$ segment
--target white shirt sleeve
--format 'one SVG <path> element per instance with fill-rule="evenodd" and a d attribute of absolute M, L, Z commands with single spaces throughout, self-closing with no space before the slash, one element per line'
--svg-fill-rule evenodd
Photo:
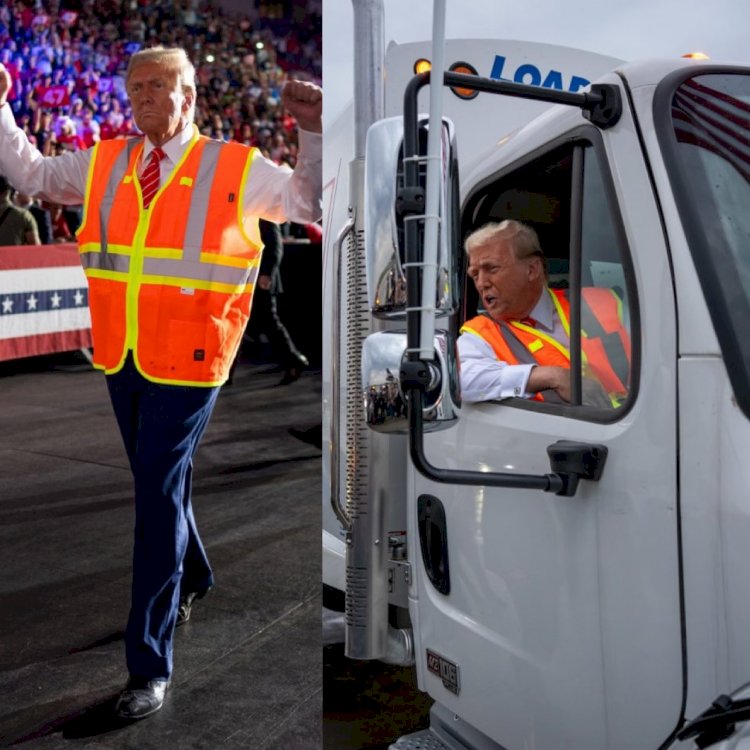
<path fill-rule="evenodd" d="M 68 152 L 58 156 L 44 157 L 28 140 L 24 131 L 17 127 L 11 107 L 7 104 L 0 108 L 0 173 L 4 174 L 12 186 L 21 192 L 60 204 L 73 205 L 82 203 L 84 198 L 87 176 L 91 155 L 91 150 Z"/>
<path fill-rule="evenodd" d="M 279 223 L 289 220 L 303 224 L 315 222 L 322 217 L 322 134 L 299 130 L 299 153 L 294 171 L 286 166 L 280 166 L 262 156 L 257 151 L 250 168 L 245 190 L 245 211 L 251 215 Z"/>
<path fill-rule="evenodd" d="M 534 395 L 526 392 L 530 370 L 536 365 L 530 364 L 510 365 L 498 359 L 492 347 L 479 336 L 472 333 L 463 333 L 458 337 L 457 344 L 460 367 L 460 380 L 462 401 L 474 402 L 503 399 L 513 397 L 522 397 L 529 398 Z"/>

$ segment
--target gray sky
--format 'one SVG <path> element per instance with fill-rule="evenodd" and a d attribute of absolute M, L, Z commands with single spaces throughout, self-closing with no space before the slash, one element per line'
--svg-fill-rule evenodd
<path fill-rule="evenodd" d="M 657 57 L 677 57 L 688 52 L 703 51 L 713 59 L 750 64 L 750 0 L 622 0 L 617 4 L 603 0 L 525 0 L 510 2 L 499 0 L 447 0 L 446 33 L 449 38 L 491 38 L 524 40 L 565 45 L 629 60 Z M 323 0 L 324 85 L 326 102 L 326 122 L 336 116 L 352 97 L 352 0 Z M 432 0 L 384 0 L 386 41 L 405 42 L 430 39 L 432 26 Z"/>

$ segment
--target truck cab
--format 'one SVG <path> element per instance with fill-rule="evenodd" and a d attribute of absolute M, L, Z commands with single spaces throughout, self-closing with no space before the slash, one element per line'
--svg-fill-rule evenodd
<path fill-rule="evenodd" d="M 451 387 L 438 391 L 452 408 L 424 409 L 423 453 L 433 473 L 416 464 L 396 408 L 386 413 L 391 430 L 361 414 L 373 434 L 363 495 L 380 498 L 377 514 L 385 520 L 363 541 L 357 530 L 357 509 L 351 527 L 326 530 L 340 544 L 338 561 L 352 565 L 347 545 L 379 547 L 368 559 L 382 583 L 366 586 L 364 597 L 387 598 L 391 628 L 406 632 L 420 687 L 434 698 L 433 726 L 422 735 L 437 747 L 643 750 L 672 747 L 734 747 L 744 729 L 742 713 L 723 721 L 720 713 L 744 706 L 739 692 L 750 679 L 750 605 L 747 593 L 750 467 L 743 453 L 750 442 L 750 142 L 750 68 L 692 60 L 665 60 L 618 65 L 589 79 L 618 93 L 618 116 L 606 125 L 596 124 L 577 106 L 536 102 L 542 111 L 524 124 L 499 125 L 488 148 L 464 158 L 461 147 L 486 129 L 496 99 L 512 110 L 514 100 L 487 93 L 461 103 L 477 109 L 446 126 L 444 163 L 457 163 L 458 196 L 450 200 L 451 184 L 444 179 L 441 224 L 446 278 L 454 278 L 455 294 L 436 319 L 442 361 L 435 377 L 446 379 L 460 367 L 454 347 L 462 322 L 482 312 L 465 267 L 462 239 L 489 221 L 517 219 L 535 227 L 548 260 L 549 287 L 567 289 L 576 330 L 570 330 L 571 378 L 579 384 L 587 371 L 582 341 L 592 334 L 583 301 L 591 289 L 615 296 L 630 345 L 624 364 L 625 395 L 607 406 L 544 402 L 523 398 L 467 403 Z M 596 476 L 582 472 L 572 494 L 491 483 L 490 476 L 544 477 L 570 468 L 552 460 L 558 446 L 588 447 L 603 454 Z M 368 339 L 395 341 L 405 321 L 392 309 L 387 316 L 373 311 Z M 366 154 L 372 162 L 392 159 L 395 181 L 403 151 L 380 152 Z M 373 368 L 365 368 L 358 398 L 367 406 Z M 356 576 L 340 568 L 328 585 L 348 587 Z M 548 73 L 562 65 L 538 65 L 540 84 L 562 80 Z M 403 381 L 394 403 L 410 409 Z M 394 257 L 402 253 L 397 229 L 390 232 Z M 412 747 L 417 738 L 403 738 L 394 748 Z M 356 619 L 357 605 L 347 600 L 347 616 Z M 396 210 L 381 219 L 397 228 Z M 399 351 L 387 371 L 399 372 Z M 711 705 L 724 694 L 725 709 Z M 707 710 L 709 722 L 694 723 Z"/>

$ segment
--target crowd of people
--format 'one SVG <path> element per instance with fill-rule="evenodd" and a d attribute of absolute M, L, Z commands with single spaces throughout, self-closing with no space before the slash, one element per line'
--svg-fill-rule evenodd
<path fill-rule="evenodd" d="M 20 0 L 0 6 L 0 62 L 10 71 L 15 84 L 9 99 L 19 125 L 44 156 L 92 147 L 98 140 L 138 134 L 123 82 L 129 58 L 135 51 L 156 44 L 184 47 L 195 65 L 197 76 L 196 124 L 203 135 L 222 140 L 234 140 L 257 147 L 271 160 L 294 167 L 297 153 L 296 121 L 280 106 L 280 90 L 288 76 L 321 83 L 321 0 L 251 3 L 237 16 L 210 0 Z M 37 230 L 42 243 L 72 241 L 80 220 L 80 209 L 34 202 L 35 212 L 44 219 Z M 310 231 L 287 225 L 283 234 L 305 238 Z M 15 205 L 30 209 L 28 196 L 16 196 Z"/>
<path fill-rule="evenodd" d="M 124 87 L 124 77 L 129 58 L 135 51 L 157 44 L 186 49 L 197 71 L 196 123 L 201 133 L 222 140 L 234 140 L 257 147 L 271 160 L 294 167 L 297 151 L 296 122 L 281 106 L 280 91 L 287 76 L 321 83 L 321 5 L 319 0 L 294 0 L 283 3 L 248 4 L 239 16 L 210 0 L 49 0 L 18 0 L 0 6 L 0 60 L 11 73 L 15 83 L 10 102 L 18 123 L 44 155 L 90 147 L 99 140 L 137 133 Z"/>

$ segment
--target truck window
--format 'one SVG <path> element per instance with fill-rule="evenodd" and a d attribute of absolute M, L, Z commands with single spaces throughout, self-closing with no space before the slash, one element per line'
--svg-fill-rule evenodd
<path fill-rule="evenodd" d="M 584 176 L 582 201 L 580 302 L 581 306 L 581 366 L 584 377 L 592 377 L 605 386 L 613 408 L 619 407 L 626 401 L 630 386 L 632 356 L 631 303 L 626 280 L 626 269 L 615 223 L 608 202 L 608 194 L 601 169 L 592 146 L 587 146 L 583 151 Z"/>
<path fill-rule="evenodd" d="M 736 72 L 717 73 L 674 77 L 661 84 L 655 98 L 657 130 L 680 214 L 737 401 L 746 415 L 750 418 L 750 349 L 747 345 L 747 322 L 750 317 L 750 157 L 750 76 Z"/>
<path fill-rule="evenodd" d="M 570 381 L 570 400 L 561 399 L 557 392 L 542 391 L 541 398 L 509 398 L 506 403 L 516 406 L 566 412 L 587 419 L 613 419 L 620 414 L 628 402 L 632 390 L 633 356 L 632 342 L 637 335 L 632 277 L 619 217 L 614 209 L 608 176 L 603 169 L 594 143 L 579 140 L 562 146 L 482 185 L 467 201 L 464 213 L 464 236 L 487 223 L 512 219 L 531 226 L 536 232 L 547 261 L 547 285 L 552 303 L 554 329 L 546 331 L 539 325 L 541 341 L 549 333 L 560 344 L 559 351 L 566 355 Z M 466 277 L 465 320 L 478 314 L 491 317 L 482 304 L 471 279 Z M 549 364 L 536 353 L 541 347 L 539 343 L 521 335 L 522 346 L 536 349 L 531 359 L 517 361 Z M 514 335 L 515 325 L 501 326 L 502 330 Z M 579 336 L 570 329 L 578 320 Z M 510 347 L 517 353 L 517 345 L 514 341 Z"/>

